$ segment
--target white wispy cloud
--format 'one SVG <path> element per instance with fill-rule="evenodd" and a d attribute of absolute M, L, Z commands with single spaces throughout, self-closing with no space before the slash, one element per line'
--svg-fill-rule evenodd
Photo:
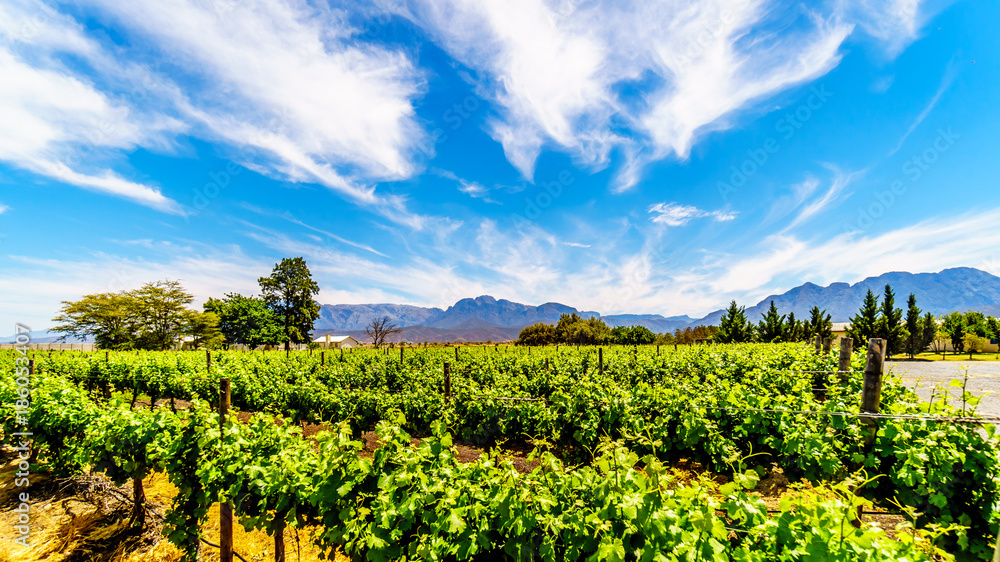
<path fill-rule="evenodd" d="M 9 210 L 10 208 L 9 206 L 2 204 L 0 204 L 0 214 L 2 214 Z"/>
<path fill-rule="evenodd" d="M 156 111 L 137 110 L 100 90 L 93 81 L 70 70 L 61 57 L 69 53 L 81 57 L 84 65 L 103 68 L 109 63 L 100 48 L 85 36 L 80 25 L 43 4 L 17 0 L 0 7 L 0 73 L 4 78 L 0 85 L 0 160 L 64 183 L 120 197 L 169 213 L 182 214 L 181 205 L 162 194 L 158 187 L 126 179 L 108 166 L 120 152 L 133 150 L 138 147 L 162 148 L 170 144 L 167 138 L 185 130 L 180 122 Z M 132 69 L 120 68 L 113 79 L 125 80 Z"/>
<path fill-rule="evenodd" d="M 898 152 L 903 146 L 905 142 L 916 129 L 927 117 L 936 106 L 953 81 L 955 76 L 955 69 L 954 64 L 950 64 L 943 75 L 938 89 L 921 112 L 917 116 L 899 140 L 896 146 L 887 154 L 886 158 L 890 157 Z"/>
<path fill-rule="evenodd" d="M 654 216 L 650 219 L 655 223 L 663 224 L 674 227 L 686 225 L 696 218 L 710 218 L 717 222 L 723 222 L 733 220 L 738 216 L 738 212 L 721 210 L 711 211 L 706 211 L 696 207 L 672 202 L 673 203 L 658 203 L 650 206 L 647 211 Z"/>
<path fill-rule="evenodd" d="M 590 244 L 586 244 L 574 242 L 563 242 L 564 245 L 573 247 L 582 248 L 590 248 L 591 246 Z"/>
<path fill-rule="evenodd" d="M 771 2 L 752 0 L 734 3 L 717 0 L 688 4 L 608 1 L 551 3 L 543 0 L 418 0 L 401 4 L 385 0 L 384 9 L 401 14 L 425 28 L 449 53 L 484 76 L 482 87 L 503 110 L 489 127 L 494 138 L 503 144 L 508 159 L 525 177 L 532 178 L 536 158 L 547 143 L 568 151 L 584 163 L 598 168 L 607 164 L 610 150 L 619 146 L 627 158 L 616 179 L 619 190 L 636 183 L 646 163 L 672 155 L 686 157 L 698 134 L 708 130 L 728 127 L 727 116 L 750 103 L 827 72 L 839 61 L 838 49 L 853 27 L 828 13 L 802 12 L 799 24 L 765 33 L 776 17 Z M 630 97 L 620 91 L 638 89 L 641 95 Z"/>
<path fill-rule="evenodd" d="M 405 197 L 376 193 L 375 182 L 408 178 L 420 170 L 420 157 L 433 155 L 433 143 L 416 117 L 413 101 L 426 91 L 422 73 L 404 52 L 356 40 L 343 12 L 278 0 L 258 0 L 242 3 L 181 1 L 166 3 L 142 0 L 126 3 L 97 0 L 86 1 L 74 12 L 115 28 L 130 44 L 127 50 L 89 32 L 72 17 L 37 1 L 15 0 L 0 7 L 0 72 L 5 78 L 0 90 L 0 158 L 45 176 L 57 171 L 59 181 L 120 196 L 167 212 L 184 213 L 182 206 L 162 196 L 159 188 L 130 180 L 114 165 L 138 147 L 172 151 L 177 134 L 193 135 L 228 147 L 230 158 L 256 171 L 287 181 L 319 183 L 369 210 L 414 229 L 435 228 L 440 222 L 408 211 Z"/>

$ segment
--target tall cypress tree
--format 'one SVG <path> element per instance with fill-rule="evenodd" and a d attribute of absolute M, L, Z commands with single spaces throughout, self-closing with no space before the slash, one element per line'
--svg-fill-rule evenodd
<path fill-rule="evenodd" d="M 902 351 L 904 343 L 904 327 L 901 322 L 902 321 L 903 313 L 901 309 L 895 308 L 894 301 L 894 293 L 890 285 L 885 285 L 880 317 L 878 322 L 877 337 L 886 340 L 886 357 L 891 356 Z"/>
<path fill-rule="evenodd" d="M 874 293 L 869 289 L 865 296 L 859 313 L 850 319 L 851 324 L 847 331 L 847 336 L 853 338 L 856 347 L 867 350 L 868 340 L 877 336 L 879 316 L 879 309 L 878 300 Z"/>
<path fill-rule="evenodd" d="M 751 341 L 753 337 L 753 326 L 748 321 L 745 314 L 745 307 L 739 307 L 734 299 L 728 308 L 721 318 L 720 321 L 719 329 L 714 338 L 716 342 L 723 343 L 739 343 Z"/>
<path fill-rule="evenodd" d="M 778 313 L 778 309 L 772 299 L 769 308 L 763 319 L 759 322 L 758 329 L 759 337 L 761 342 L 771 343 L 784 341 L 785 327 L 785 316 Z"/>
<path fill-rule="evenodd" d="M 823 339 L 832 338 L 832 326 L 831 315 L 822 310 L 817 306 L 813 306 L 810 310 L 810 318 L 806 322 L 805 337 L 811 340 L 818 335 Z"/>
<path fill-rule="evenodd" d="M 921 312 L 916 303 L 916 299 L 915 295 L 911 293 L 908 298 L 907 303 L 906 326 L 906 343 L 905 348 L 911 359 L 923 349 L 922 343 L 924 335 L 920 324 L 921 318 Z"/>

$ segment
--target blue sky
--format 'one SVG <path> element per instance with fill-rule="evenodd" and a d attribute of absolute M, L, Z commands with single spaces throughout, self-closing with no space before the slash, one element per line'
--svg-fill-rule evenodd
<path fill-rule="evenodd" d="M 928 271 L 967 265 L 1000 274 L 997 135 L 1000 125 L 997 21 L 1000 5 L 989 1 L 944 2 L 892 1 L 770 2 L 764 0 L 643 2 L 556 0 L 381 0 L 364 4 L 254 0 L 86 0 L 64 4 L 9 0 L 0 5 L 0 251 L 3 324 L 48 328 L 62 300 L 134 287 L 158 279 L 179 279 L 200 301 L 231 291 L 256 293 L 256 280 L 283 257 L 304 255 L 321 287 L 321 303 L 399 302 L 443 307 L 480 293 L 533 304 L 555 301 L 605 313 L 705 314 L 735 299 L 746 305 L 804 282 L 854 281 L 891 270 Z"/>

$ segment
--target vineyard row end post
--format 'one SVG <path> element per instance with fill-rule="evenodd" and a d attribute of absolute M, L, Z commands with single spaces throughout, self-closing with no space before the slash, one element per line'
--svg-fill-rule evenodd
<path fill-rule="evenodd" d="M 231 503 L 226 502 L 220 502 L 220 562 L 233 562 L 233 515 Z M 226 419 L 231 400 L 230 381 L 227 377 L 220 379 L 220 405 L 219 412 L 220 432 L 220 437 L 224 439 Z"/>
<path fill-rule="evenodd" d="M 839 377 L 841 386 L 847 385 L 848 377 L 848 373 L 851 369 L 851 361 L 853 342 L 853 338 L 843 337 L 840 341 L 840 350 L 838 370 L 840 372 Z"/>
<path fill-rule="evenodd" d="M 451 388 L 450 367 L 450 363 L 445 361 L 444 366 L 444 391 L 446 401 L 451 401 Z"/>

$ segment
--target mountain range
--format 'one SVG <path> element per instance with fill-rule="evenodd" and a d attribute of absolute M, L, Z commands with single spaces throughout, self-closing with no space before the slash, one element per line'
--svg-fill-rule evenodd
<path fill-rule="evenodd" d="M 315 334 L 338 333 L 365 339 L 364 328 L 372 318 L 386 316 L 404 331 L 393 339 L 417 342 L 505 341 L 515 339 L 523 327 L 537 322 L 556 323 L 561 314 L 576 313 L 583 317 L 599 317 L 610 326 L 642 325 L 658 333 L 702 325 L 717 325 L 724 311 L 717 310 L 701 318 L 647 314 L 602 315 L 592 311 L 581 311 L 567 305 L 552 302 L 534 306 L 486 296 L 461 300 L 444 310 L 396 304 L 324 305 L 315 327 Z M 976 310 L 993 315 L 1000 314 L 1000 278 L 978 269 L 964 267 L 948 269 L 935 273 L 890 272 L 851 284 L 839 282 L 823 287 L 809 282 L 778 295 L 773 295 L 746 309 L 748 318 L 756 322 L 761 318 L 773 300 L 781 313 L 794 312 L 797 318 L 806 318 L 811 307 L 817 305 L 831 315 L 833 322 L 846 322 L 857 312 L 868 289 L 880 296 L 886 283 L 891 285 L 896 295 L 896 307 L 905 309 L 907 296 L 913 292 L 922 311 L 938 315 L 954 311 Z"/>
<path fill-rule="evenodd" d="M 700 325 L 718 325 L 724 310 L 717 310 L 701 318 L 682 316 L 666 317 L 654 314 L 627 314 L 603 315 L 594 311 L 582 311 L 567 305 L 551 302 L 533 306 L 487 296 L 462 299 L 446 309 L 399 304 L 354 304 L 322 305 L 313 333 L 318 337 L 328 333 L 350 335 L 361 341 L 367 340 L 364 329 L 373 318 L 387 317 L 403 331 L 392 339 L 414 342 L 496 342 L 514 340 L 524 326 L 539 322 L 556 323 L 561 315 L 576 313 L 585 318 L 598 317 L 610 326 L 643 325 L 658 334 Z M 962 267 L 931 273 L 890 272 L 852 284 L 837 282 L 824 287 L 808 282 L 781 294 L 769 296 L 745 310 L 749 319 L 756 322 L 764 315 L 772 299 L 782 314 L 794 312 L 797 318 L 806 318 L 811 307 L 817 305 L 830 314 L 834 322 L 846 322 L 858 311 L 866 291 L 870 289 L 881 297 L 884 286 L 889 283 L 896 293 L 896 307 L 905 309 L 907 296 L 913 292 L 922 311 L 938 315 L 954 311 L 976 310 L 990 315 L 1000 315 L 1000 278 L 978 269 Z M 59 334 L 40 331 L 32 333 L 32 341 L 39 343 L 54 341 Z M 11 335 L 0 342 L 14 341 Z"/>

